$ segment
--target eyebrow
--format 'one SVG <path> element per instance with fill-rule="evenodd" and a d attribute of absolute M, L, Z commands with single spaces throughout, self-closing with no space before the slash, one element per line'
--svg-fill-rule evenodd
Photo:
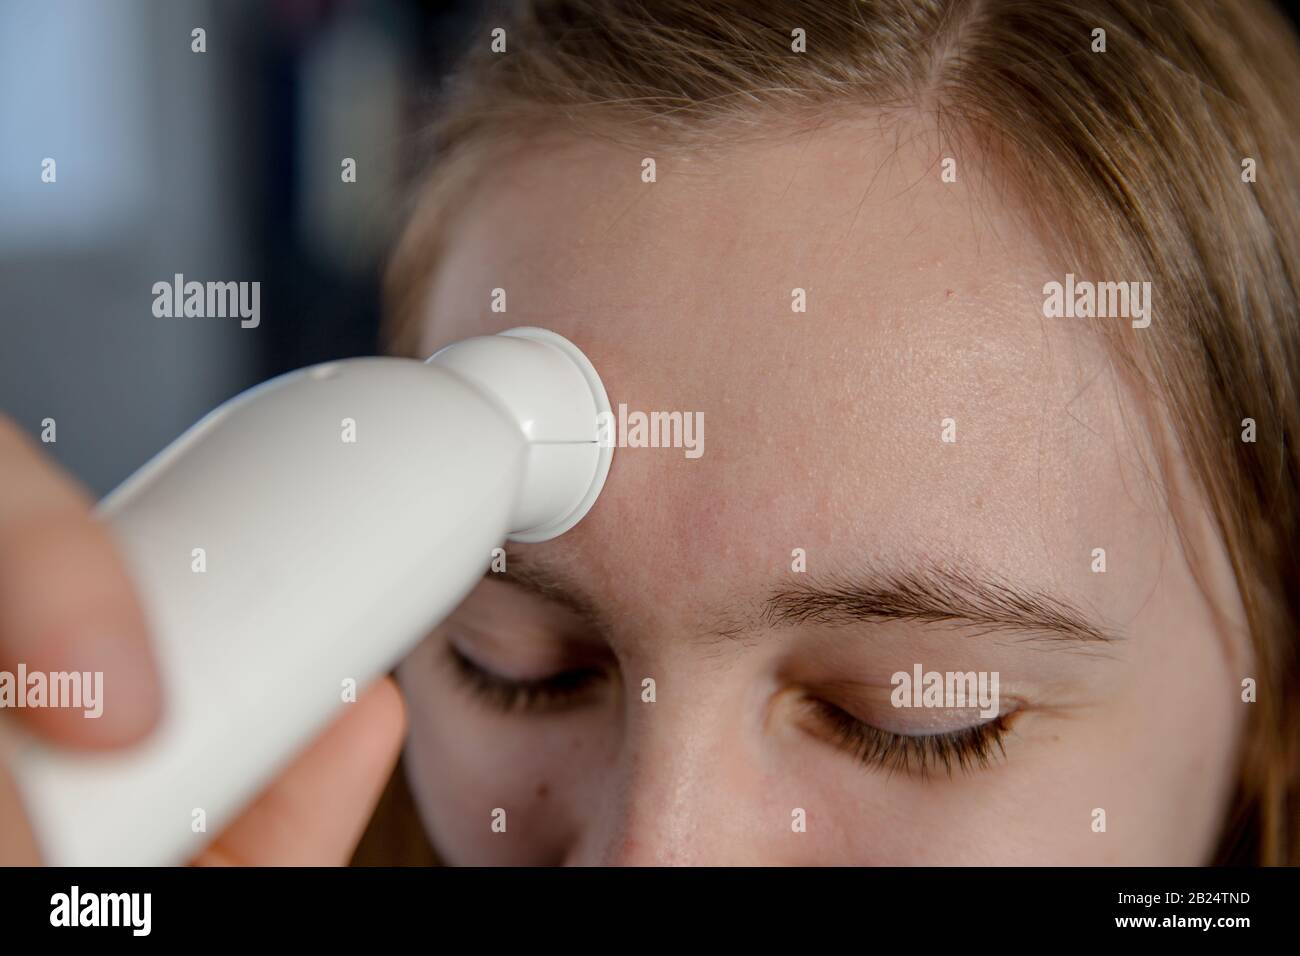
<path fill-rule="evenodd" d="M 858 623 L 912 622 L 925 625 L 975 628 L 978 633 L 1004 633 L 1051 647 L 1080 647 L 1110 644 L 1123 639 L 1121 634 L 1096 620 L 1070 602 L 1036 589 L 1019 587 L 989 571 L 970 566 L 925 561 L 905 569 L 867 568 L 856 573 L 811 577 L 794 584 L 777 587 L 750 614 L 726 615 L 727 624 L 711 630 L 717 637 L 742 638 L 763 627 L 773 629 L 806 626 L 843 626 Z M 486 572 L 486 579 L 500 580 L 566 608 L 602 631 L 609 625 L 597 602 L 577 583 L 507 548 L 507 572 Z"/>
<path fill-rule="evenodd" d="M 904 621 L 933 625 L 970 626 L 985 632 L 1009 632 L 1026 640 L 1069 645 L 1107 644 L 1120 640 L 1120 635 L 1065 600 L 1035 589 L 1021 588 L 988 571 L 964 566 L 930 562 L 900 570 L 869 569 L 855 576 L 833 576 L 820 581 L 815 579 L 776 589 L 764 603 L 757 621 L 773 628 L 814 624 L 841 625 L 862 622 Z"/>
<path fill-rule="evenodd" d="M 497 572 L 490 569 L 485 572 L 484 579 L 501 581 L 567 609 L 595 628 L 604 631 L 608 630 L 608 622 L 595 600 L 582 588 L 564 576 L 552 572 L 545 566 L 527 558 L 506 545 L 506 571 Z"/>

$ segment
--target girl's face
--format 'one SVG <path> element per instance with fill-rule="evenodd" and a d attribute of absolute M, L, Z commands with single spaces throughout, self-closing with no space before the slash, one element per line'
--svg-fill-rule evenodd
<path fill-rule="evenodd" d="M 1161 289 L 1150 329 L 1132 329 L 1128 319 L 1045 319 L 1043 284 L 1064 279 L 972 158 L 958 159 L 956 183 L 945 183 L 934 136 L 852 125 L 707 155 L 657 154 L 656 182 L 643 182 L 643 155 L 593 143 L 525 151 L 487 175 L 452 228 L 427 313 L 422 350 L 516 326 L 541 325 L 569 337 L 593 359 L 617 410 L 703 414 L 695 448 L 620 447 L 599 503 L 573 531 L 547 544 L 511 546 L 506 574 L 493 574 L 400 668 L 412 720 L 406 762 L 432 841 L 450 863 L 1197 864 L 1209 859 L 1231 794 L 1250 658 L 1238 628 L 1218 625 L 1192 573 L 1165 497 L 1179 497 L 1212 594 L 1237 614 L 1221 551 L 1185 481 L 1167 485 L 1142 414 L 1086 324 L 1119 322 L 1119 334 L 1159 335 Z M 985 700 L 902 708 L 895 673 L 974 673 Z M 505 290 L 506 312 L 492 312 L 493 289 Z"/>

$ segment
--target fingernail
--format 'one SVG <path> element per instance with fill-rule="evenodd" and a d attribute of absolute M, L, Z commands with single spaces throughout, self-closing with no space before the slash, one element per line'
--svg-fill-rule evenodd
<path fill-rule="evenodd" d="M 98 725 L 86 729 L 95 736 L 109 738 L 133 738 L 145 733 L 155 722 L 160 702 L 158 677 L 145 645 L 141 640 L 110 631 L 84 636 L 66 649 L 62 670 L 90 675 L 89 687 L 94 701 L 82 701 L 86 724 Z"/>

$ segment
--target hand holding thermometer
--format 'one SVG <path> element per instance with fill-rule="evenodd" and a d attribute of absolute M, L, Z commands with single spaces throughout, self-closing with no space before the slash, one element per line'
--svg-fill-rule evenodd
<path fill-rule="evenodd" d="M 164 691 L 163 720 L 148 741 L 127 751 L 99 754 L 71 753 L 21 737 L 11 766 L 45 862 L 56 865 L 148 865 L 181 863 L 214 837 L 343 706 L 347 684 L 360 688 L 390 669 L 467 596 L 505 538 L 536 543 L 564 533 L 588 512 L 603 487 L 613 452 L 600 427 L 609 421 L 609 402 L 597 372 L 578 349 L 555 332 L 518 328 L 449 345 L 426 362 L 397 358 L 355 358 L 300 370 L 251 389 L 214 410 L 107 497 L 98 508 L 122 550 L 150 626 Z M 191 826 L 201 809 L 207 832 Z M 105 707 L 112 707 L 112 684 L 104 687 Z"/>

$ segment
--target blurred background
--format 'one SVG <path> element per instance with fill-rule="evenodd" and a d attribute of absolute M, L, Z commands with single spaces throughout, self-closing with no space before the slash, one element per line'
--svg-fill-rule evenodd
<path fill-rule="evenodd" d="M 45 418 L 55 419 L 57 440 L 44 448 L 99 496 L 107 492 L 211 408 L 259 380 L 304 365 L 378 350 L 378 281 L 427 118 L 447 70 L 473 37 L 484 3 L 431 0 L 0 0 L 0 409 L 36 437 Z M 155 318 L 153 283 L 171 283 L 176 272 L 189 281 L 260 281 L 260 325 L 242 329 L 238 318 Z M 343 182 L 342 162 L 355 159 L 356 182 Z"/>

